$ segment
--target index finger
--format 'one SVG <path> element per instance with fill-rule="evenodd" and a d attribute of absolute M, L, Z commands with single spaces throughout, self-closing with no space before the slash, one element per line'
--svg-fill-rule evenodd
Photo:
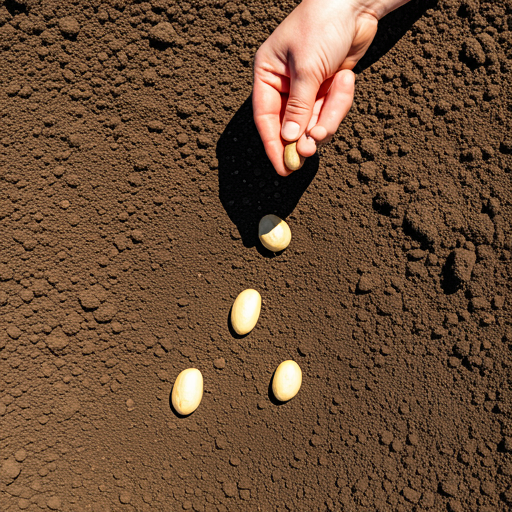
<path fill-rule="evenodd" d="M 258 131 L 262 140 L 267 155 L 278 174 L 286 176 L 292 173 L 284 166 L 284 145 L 281 135 L 281 114 L 283 106 L 283 97 L 280 90 L 286 90 L 286 77 L 279 77 L 274 75 L 272 78 L 273 83 L 269 83 L 260 76 L 255 75 L 252 100 L 254 120 Z"/>

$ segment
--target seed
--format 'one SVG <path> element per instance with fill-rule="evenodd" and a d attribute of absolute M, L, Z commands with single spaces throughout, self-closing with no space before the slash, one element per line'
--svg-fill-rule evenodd
<path fill-rule="evenodd" d="M 188 415 L 195 411 L 199 405 L 201 401 L 203 393 L 203 378 L 201 373 L 198 369 L 190 368 L 181 372 L 176 379 L 173 387 L 171 396 L 172 404 L 176 412 L 181 415 Z"/>
<path fill-rule="evenodd" d="M 259 237 L 262 244 L 270 251 L 277 252 L 284 250 L 289 244 L 291 240 L 291 232 L 287 223 L 275 215 L 271 214 L 265 216 L 260 220 L 259 227 Z"/>
<path fill-rule="evenodd" d="M 296 395 L 300 389 L 302 381 L 302 372 L 298 364 L 292 360 L 287 360 L 280 364 L 275 371 L 272 383 L 272 391 L 276 399 L 282 402 L 288 401 Z"/>
<path fill-rule="evenodd" d="M 291 143 L 285 146 L 284 155 L 284 162 L 286 166 L 289 170 L 293 171 L 297 170 L 301 168 L 305 161 L 305 157 L 301 156 L 297 151 L 296 146 L 296 142 Z"/>
<path fill-rule="evenodd" d="M 246 289 L 238 295 L 232 307 L 231 316 L 231 323 L 233 328 L 238 335 L 244 335 L 250 332 L 255 326 L 259 318 L 261 307 L 261 296 L 258 291 L 251 289 Z"/>

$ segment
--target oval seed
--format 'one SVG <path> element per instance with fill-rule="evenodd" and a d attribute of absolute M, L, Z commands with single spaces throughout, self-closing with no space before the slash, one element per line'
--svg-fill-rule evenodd
<path fill-rule="evenodd" d="M 231 324 L 236 333 L 240 335 L 244 335 L 250 332 L 255 326 L 259 318 L 261 307 L 261 295 L 255 289 L 247 289 L 240 293 L 234 302 L 231 313 Z"/>
<path fill-rule="evenodd" d="M 259 237 L 262 244 L 270 251 L 277 252 L 284 250 L 289 244 L 291 240 L 291 232 L 287 223 L 275 215 L 271 214 L 265 216 L 260 220 L 259 227 Z"/>
<path fill-rule="evenodd" d="M 287 360 L 280 364 L 275 371 L 272 383 L 272 391 L 276 399 L 282 402 L 288 401 L 296 395 L 300 389 L 302 381 L 302 372 L 298 364 L 292 360 Z"/>
<path fill-rule="evenodd" d="M 201 401 L 203 393 L 203 378 L 201 372 L 195 368 L 189 368 L 181 372 L 176 379 L 173 387 L 171 396 L 172 404 L 177 413 L 181 415 L 188 415 L 195 411 L 199 405 Z"/>

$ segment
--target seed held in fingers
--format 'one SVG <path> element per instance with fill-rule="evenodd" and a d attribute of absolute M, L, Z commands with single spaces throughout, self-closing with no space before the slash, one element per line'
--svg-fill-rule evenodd
<path fill-rule="evenodd" d="M 292 143 L 285 146 L 284 155 L 284 161 L 285 165 L 289 170 L 294 171 L 300 169 L 305 162 L 305 158 L 298 153 L 296 147 L 297 142 Z"/>

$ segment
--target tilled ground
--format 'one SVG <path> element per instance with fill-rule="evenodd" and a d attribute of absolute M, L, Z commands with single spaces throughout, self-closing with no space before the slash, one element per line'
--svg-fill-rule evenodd
<path fill-rule="evenodd" d="M 375 43 L 359 66 L 354 107 L 331 144 L 291 178 L 279 178 L 270 167 L 252 121 L 250 102 L 253 53 L 294 6 L 292 1 L 126 2 L 9 0 L 0 7 L 0 233 L 0 510 L 5 511 L 306 511 L 499 511 L 512 507 L 511 287 L 511 3 L 469 0 L 414 1 L 383 20 Z M 175 377 L 188 366 L 202 371 L 206 388 L 200 408 L 188 418 L 175 417 L 168 402 Z M 252 286 L 264 297 L 259 325 L 246 337 L 235 336 L 228 325 L 229 308 L 239 292 Z M 303 388 L 291 402 L 276 406 L 267 393 L 272 372 L 285 358 L 297 361 L 303 372 Z M 271 255 L 258 244 L 256 226 L 267 212 L 286 217 L 293 234 L 291 246 L 281 254 Z"/>

